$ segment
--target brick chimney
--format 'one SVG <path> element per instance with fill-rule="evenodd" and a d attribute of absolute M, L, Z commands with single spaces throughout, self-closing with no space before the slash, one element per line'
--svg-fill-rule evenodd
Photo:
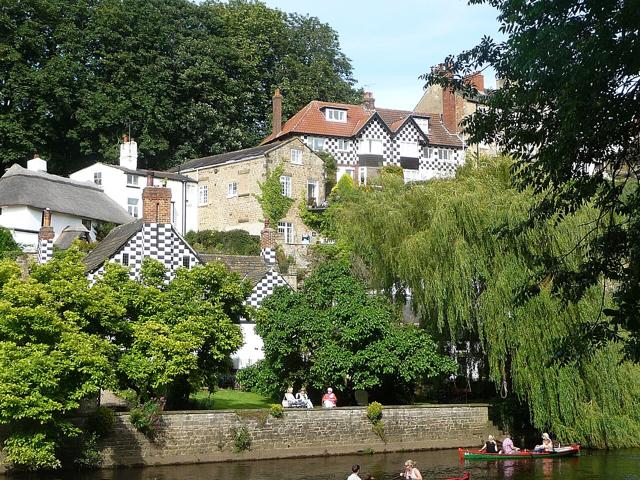
<path fill-rule="evenodd" d="M 449 132 L 454 134 L 458 132 L 458 121 L 456 112 L 456 95 L 452 89 L 443 87 L 442 92 L 443 111 L 442 116 L 443 124 Z"/>
<path fill-rule="evenodd" d="M 368 111 L 374 111 L 375 109 L 375 100 L 373 96 L 372 92 L 364 92 L 362 106 Z"/>
<path fill-rule="evenodd" d="M 465 82 L 472 86 L 481 93 L 485 92 L 484 91 L 484 76 L 480 72 L 476 72 L 465 77 Z"/>
<path fill-rule="evenodd" d="M 171 224 L 171 212 L 172 208 L 171 201 L 171 191 L 168 187 L 156 186 L 153 185 L 153 176 L 151 173 L 147 178 L 147 186 L 143 189 L 142 198 L 143 216 L 142 216 L 144 224 L 150 224 L 154 223 L 163 224 Z"/>
<path fill-rule="evenodd" d="M 264 228 L 261 232 L 261 255 L 267 264 L 274 265 L 276 261 L 277 232 L 269 226 L 269 220 L 265 218 L 264 224 Z"/>
<path fill-rule="evenodd" d="M 38 263 L 46 263 L 53 257 L 53 240 L 55 236 L 53 228 L 51 225 L 51 210 L 47 208 L 43 211 L 42 218 L 42 224 L 39 231 L 38 236 L 37 249 Z"/>
<path fill-rule="evenodd" d="M 272 98 L 272 104 L 273 108 L 272 115 L 272 133 L 274 136 L 278 134 L 282 131 L 282 96 L 279 89 L 277 88 Z"/>

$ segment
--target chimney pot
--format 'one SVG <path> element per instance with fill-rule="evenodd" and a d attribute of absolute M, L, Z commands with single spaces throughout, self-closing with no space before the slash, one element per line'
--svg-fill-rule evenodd
<path fill-rule="evenodd" d="M 52 226 L 51 225 L 51 210 L 47 207 L 43 212 L 42 219 L 42 223 L 41 227 L 39 231 L 38 238 L 40 240 L 53 240 L 55 234 Z"/>
<path fill-rule="evenodd" d="M 276 89 L 272 99 L 272 135 L 277 136 L 282 130 L 282 96 L 278 87 Z"/>
<path fill-rule="evenodd" d="M 153 186 L 154 184 L 154 176 L 153 172 L 149 172 L 147 176 L 147 186 Z"/>
<path fill-rule="evenodd" d="M 133 170 L 137 170 L 137 143 L 127 135 L 123 135 L 123 143 L 120 144 L 120 155 L 119 160 L 120 166 Z"/>

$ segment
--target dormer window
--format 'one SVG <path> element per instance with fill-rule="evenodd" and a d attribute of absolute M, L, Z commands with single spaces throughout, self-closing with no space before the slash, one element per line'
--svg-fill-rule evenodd
<path fill-rule="evenodd" d="M 327 108 L 325 111 L 325 116 L 326 120 L 335 122 L 339 122 L 346 123 L 347 119 L 346 111 L 338 109 Z"/>
<path fill-rule="evenodd" d="M 420 117 L 414 117 L 414 119 L 419 128 L 421 129 L 424 134 L 428 134 L 429 132 L 429 123 L 428 118 Z"/>

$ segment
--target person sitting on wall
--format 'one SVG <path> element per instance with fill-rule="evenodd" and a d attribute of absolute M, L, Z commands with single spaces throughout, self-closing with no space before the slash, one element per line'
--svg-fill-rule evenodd
<path fill-rule="evenodd" d="M 520 449 L 514 446 L 513 442 L 509 433 L 507 432 L 504 439 L 502 443 L 502 449 L 498 452 L 501 454 L 509 455 L 518 452 Z"/>
<path fill-rule="evenodd" d="M 332 388 L 328 388 L 326 393 L 323 395 L 322 400 L 322 404 L 323 408 L 335 408 L 337 405 L 337 398 L 335 394 L 333 392 Z"/>
<path fill-rule="evenodd" d="M 296 395 L 296 400 L 300 403 L 307 408 L 313 408 L 313 405 L 306 392 L 306 390 L 303 386 Z"/>
<path fill-rule="evenodd" d="M 293 388 L 289 387 L 286 392 L 283 400 L 282 401 L 282 406 L 285 408 L 297 408 L 306 407 L 306 404 L 304 404 L 295 398 L 293 394 Z"/>
<path fill-rule="evenodd" d="M 480 450 L 480 451 L 484 451 L 488 453 L 498 453 L 498 451 L 497 444 L 493 435 L 489 435 L 486 442 Z"/>

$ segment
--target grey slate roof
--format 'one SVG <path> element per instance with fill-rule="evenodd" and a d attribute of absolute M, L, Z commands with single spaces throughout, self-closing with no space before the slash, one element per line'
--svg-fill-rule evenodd
<path fill-rule="evenodd" d="M 287 141 L 280 141 L 269 144 L 221 154 L 190 160 L 169 170 L 172 172 L 177 172 L 186 171 L 208 166 L 220 165 L 220 164 L 236 162 L 260 156 L 286 142 Z"/>
<path fill-rule="evenodd" d="M 261 256 L 226 255 L 222 254 L 204 254 L 200 253 L 199 256 L 203 261 L 207 263 L 215 261 L 219 261 L 225 265 L 229 271 L 239 274 L 242 279 L 249 279 L 254 286 L 263 278 L 270 268 Z"/>
<path fill-rule="evenodd" d="M 192 182 L 197 183 L 195 180 L 185 175 L 183 175 L 169 171 L 161 171 L 142 169 L 138 169 L 134 170 L 118 165 L 113 165 L 109 164 L 108 166 L 118 169 L 128 174 L 132 174 L 145 177 L 151 174 L 157 179 L 165 179 L 178 181 L 185 182 Z"/>
<path fill-rule="evenodd" d="M 12 206 L 23 205 L 41 209 L 49 208 L 54 212 L 62 213 L 85 218 L 120 224 L 131 222 L 132 218 L 123 208 L 105 194 L 100 187 L 92 183 L 75 180 L 43 172 L 28 170 L 15 163 L 5 173 L 0 179 L 0 206 Z"/>
<path fill-rule="evenodd" d="M 85 272 L 92 272 L 98 268 L 113 255 L 119 251 L 134 235 L 142 229 L 143 225 L 143 220 L 139 219 L 132 222 L 121 225 L 111 230 L 107 236 L 84 258 L 85 268 Z"/>
<path fill-rule="evenodd" d="M 66 226 L 63 230 L 58 236 L 54 243 L 54 247 L 64 250 L 68 249 L 71 245 L 76 239 L 80 238 L 84 239 L 88 241 L 89 237 L 89 230 L 83 225 L 76 225 L 72 226 Z"/>

